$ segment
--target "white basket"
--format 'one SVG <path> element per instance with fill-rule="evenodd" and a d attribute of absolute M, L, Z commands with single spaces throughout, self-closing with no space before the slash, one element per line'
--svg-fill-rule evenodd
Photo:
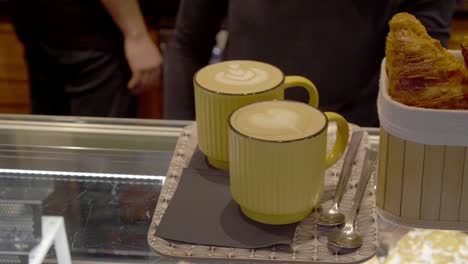
<path fill-rule="evenodd" d="M 385 58 L 382 63 L 379 98 L 378 103 L 379 117 L 381 124 L 381 134 L 377 197 L 377 204 L 383 216 L 400 224 L 419 227 L 464 230 L 468 229 L 468 110 L 450 110 L 428 109 L 407 106 L 393 100 L 388 94 L 388 79 Z M 460 51 L 451 51 L 459 60 L 463 59 Z"/>

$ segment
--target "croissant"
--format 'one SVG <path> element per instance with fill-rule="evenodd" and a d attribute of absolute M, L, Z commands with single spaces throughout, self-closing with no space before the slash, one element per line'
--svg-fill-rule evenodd
<path fill-rule="evenodd" d="M 430 37 L 424 27 L 413 15 L 406 13 L 398 13 L 390 21 L 390 31 L 386 40 L 386 49 L 387 69 L 389 81 L 389 93 L 393 99 L 407 105 L 419 107 L 447 109 L 468 109 L 468 72 L 465 65 L 446 50 L 439 41 Z M 464 54 L 468 55 L 468 42 Z"/>

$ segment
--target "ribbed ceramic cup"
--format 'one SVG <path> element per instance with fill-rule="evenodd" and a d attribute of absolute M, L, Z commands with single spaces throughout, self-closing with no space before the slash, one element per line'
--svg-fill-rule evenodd
<path fill-rule="evenodd" d="M 232 196 L 246 216 L 256 221 L 267 224 L 287 224 L 297 222 L 307 217 L 319 202 L 323 191 L 325 169 L 335 163 L 342 155 L 347 145 L 349 131 L 348 124 L 343 117 L 335 113 L 324 113 L 313 107 L 299 102 L 274 100 L 254 103 L 243 107 L 235 111 L 231 116 L 229 121 L 230 185 Z M 326 154 L 328 122 L 336 122 L 338 128 L 336 141 L 331 151 Z M 292 128 L 297 128 L 298 133 L 287 132 Z"/>
<path fill-rule="evenodd" d="M 210 164 L 215 167 L 224 170 L 229 170 L 228 133 L 228 118 L 233 111 L 252 102 L 284 98 L 284 92 L 287 88 L 299 86 L 306 88 L 310 96 L 309 104 L 318 107 L 318 93 L 314 84 L 306 78 L 298 76 L 286 76 L 276 67 L 265 63 L 243 60 L 245 61 L 227 61 L 207 66 L 200 70 L 194 77 L 196 118 L 198 131 L 198 142 L 200 149 L 207 157 Z"/>

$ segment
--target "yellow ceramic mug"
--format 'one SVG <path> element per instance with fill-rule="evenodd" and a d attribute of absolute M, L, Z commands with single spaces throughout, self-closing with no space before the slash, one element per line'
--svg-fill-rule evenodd
<path fill-rule="evenodd" d="M 284 90 L 290 87 L 301 86 L 307 89 L 310 97 L 310 105 L 318 107 L 318 95 L 317 90 L 313 83 L 307 79 L 299 76 L 286 76 L 277 68 L 271 65 L 255 61 L 227 61 L 207 66 L 200 70 L 194 77 L 195 96 L 196 118 L 198 130 L 198 142 L 200 149 L 207 157 L 210 164 L 219 169 L 228 170 L 229 166 L 228 137 L 228 118 L 233 111 L 252 102 L 284 98 Z"/>
<path fill-rule="evenodd" d="M 245 215 L 258 222 L 269 224 L 287 224 L 299 221 L 306 217 L 319 202 L 322 195 L 325 169 L 335 163 L 342 155 L 347 145 L 349 131 L 348 124 L 343 117 L 335 113 L 324 113 L 309 105 L 292 101 L 281 101 L 277 100 L 253 103 L 234 111 L 229 120 L 230 185 L 233 198 L 240 206 Z M 335 144 L 330 152 L 326 154 L 328 121 L 337 123 L 338 130 Z"/>

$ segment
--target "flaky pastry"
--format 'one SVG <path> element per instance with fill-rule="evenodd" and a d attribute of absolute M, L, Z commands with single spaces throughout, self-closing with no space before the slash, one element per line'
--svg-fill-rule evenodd
<path fill-rule="evenodd" d="M 412 15 L 408 13 L 399 13 L 390 20 L 390 30 L 386 42 L 386 49 L 387 69 L 389 81 L 389 92 L 393 99 L 407 105 L 419 107 L 446 109 L 468 109 L 468 72 L 465 65 L 446 50 L 439 41 L 430 37 L 422 24 Z M 467 48 L 464 54 L 468 54 Z"/>

